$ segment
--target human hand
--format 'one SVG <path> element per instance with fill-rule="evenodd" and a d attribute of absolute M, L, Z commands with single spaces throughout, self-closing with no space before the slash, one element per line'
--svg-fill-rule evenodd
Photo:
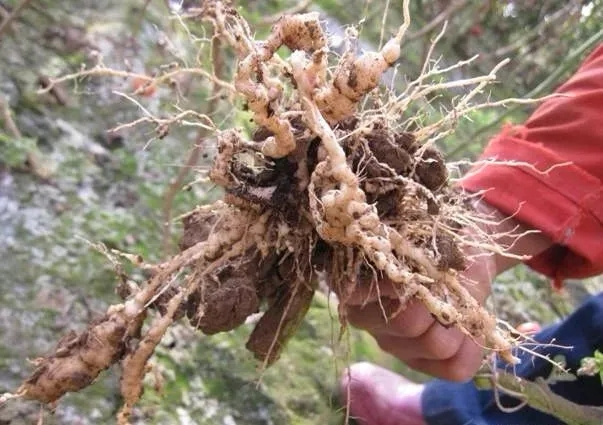
<path fill-rule="evenodd" d="M 446 328 L 438 323 L 425 307 L 418 301 L 411 301 L 405 306 L 401 306 L 392 282 L 388 280 L 378 281 L 379 295 L 373 286 L 364 286 L 356 290 L 350 297 L 346 297 L 345 308 L 348 320 L 353 326 L 366 330 L 375 338 L 381 349 L 393 355 L 412 368 L 433 376 L 454 381 L 463 381 L 471 378 L 482 364 L 484 340 L 474 340 L 456 328 Z M 465 255 L 468 260 L 468 268 L 459 275 L 459 279 L 480 305 L 484 304 L 490 293 L 491 283 L 496 275 L 519 262 L 518 257 L 526 255 L 536 255 L 550 246 L 551 242 L 545 235 L 528 232 L 529 228 L 510 218 L 506 218 L 489 206 L 482 204 L 480 208 L 494 217 L 493 222 L 500 223 L 487 229 L 492 234 L 524 234 L 520 239 L 508 236 L 499 238 L 500 244 L 513 246 L 509 253 L 514 256 L 502 256 L 478 251 L 474 248 L 465 248 Z"/>
<path fill-rule="evenodd" d="M 381 349 L 393 355 L 414 369 L 438 377 L 455 381 L 462 381 L 470 378 L 481 365 L 483 341 L 474 341 L 456 328 L 446 328 L 438 323 L 420 301 L 411 301 L 405 306 L 401 306 L 392 282 L 388 280 L 383 280 L 378 283 L 380 297 L 375 296 L 376 288 L 368 289 L 368 285 L 354 292 L 346 302 L 347 319 L 354 326 L 368 331 L 376 340 Z M 480 304 L 484 303 L 490 292 L 490 285 L 496 271 L 495 259 L 491 256 L 484 256 L 472 261 L 461 277 L 461 282 L 467 282 L 466 288 Z"/>

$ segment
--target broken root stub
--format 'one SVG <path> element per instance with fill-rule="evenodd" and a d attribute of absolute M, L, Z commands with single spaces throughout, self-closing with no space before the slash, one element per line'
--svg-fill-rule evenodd
<path fill-rule="evenodd" d="M 78 335 L 74 332 L 65 335 L 58 343 L 54 353 L 48 357 L 35 360 L 36 368 L 35 372 L 26 380 L 18 391 L 25 398 L 36 400 L 47 404 L 55 402 L 67 392 L 79 391 L 92 383 L 102 371 L 108 368 L 119 360 L 125 354 L 128 343 L 134 336 L 137 330 L 130 325 L 124 316 L 119 310 L 115 310 L 90 324 L 86 331 Z"/>
<path fill-rule="evenodd" d="M 251 141 L 241 132 L 231 128 L 217 134 L 217 153 L 209 178 L 224 189 L 225 198 L 211 205 L 199 206 L 185 217 L 179 255 L 155 267 L 155 275 L 138 289 L 134 288 L 121 308 L 111 307 L 105 317 L 81 335 L 62 341 L 54 355 L 40 361 L 38 371 L 22 385 L 26 396 L 48 404 L 68 391 L 75 391 L 92 382 L 101 370 L 120 360 L 124 363 L 123 391 L 126 404 L 119 421 L 126 424 L 132 406 L 140 396 L 143 367 L 169 325 L 185 315 L 191 325 L 208 334 L 227 331 L 242 325 L 253 314 L 264 310 L 246 345 L 265 366 L 275 361 L 305 315 L 313 297 L 319 272 L 326 272 L 330 285 L 340 297 L 341 313 L 351 293 L 363 285 L 385 277 L 394 283 L 402 303 L 417 298 L 444 326 L 454 326 L 474 338 L 484 338 L 487 346 L 512 362 L 510 336 L 496 327 L 496 320 L 475 301 L 459 280 L 465 267 L 462 231 L 472 216 L 460 194 L 449 188 L 447 168 L 442 155 L 433 147 L 424 145 L 413 133 L 398 127 L 387 109 L 359 111 L 359 102 L 367 96 L 385 96 L 376 89 L 382 73 L 398 59 L 403 28 L 382 50 L 357 57 L 353 32 L 349 32 L 348 46 L 331 73 L 327 66 L 332 56 L 316 13 L 286 16 L 278 22 L 265 42 L 254 41 L 248 26 L 235 10 L 220 2 L 208 1 L 197 11 L 200 18 L 213 24 L 215 35 L 233 47 L 239 59 L 234 82 L 258 125 Z M 141 332 L 145 311 L 154 307 L 160 315 Z M 273 55 L 283 45 L 293 50 L 287 61 Z M 374 104 L 392 105 L 382 99 Z"/>

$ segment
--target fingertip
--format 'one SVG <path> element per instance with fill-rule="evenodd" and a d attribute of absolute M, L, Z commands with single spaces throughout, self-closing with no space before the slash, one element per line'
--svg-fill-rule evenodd
<path fill-rule="evenodd" d="M 419 338 L 425 334 L 437 323 L 433 317 L 421 303 L 417 301 L 411 301 L 398 315 L 393 318 L 392 325 L 397 331 L 395 335 L 406 338 Z"/>
<path fill-rule="evenodd" d="M 475 341 L 468 337 L 466 337 L 458 352 L 455 357 L 459 360 L 459 366 L 457 369 L 457 377 L 456 381 L 465 381 L 473 378 L 476 373 L 482 365 L 484 358 L 484 350 L 482 346 L 475 343 Z"/>
<path fill-rule="evenodd" d="M 461 331 L 455 328 L 451 329 L 448 329 L 440 325 L 436 322 L 419 340 L 425 354 L 425 358 L 444 361 L 454 358 L 459 352 L 463 344 L 466 337 Z"/>
<path fill-rule="evenodd" d="M 483 350 L 470 339 L 466 337 L 457 353 L 452 358 L 445 360 L 413 359 L 406 363 L 412 368 L 435 377 L 455 382 L 465 382 L 471 379 L 475 374 L 481 365 L 483 358 Z"/>

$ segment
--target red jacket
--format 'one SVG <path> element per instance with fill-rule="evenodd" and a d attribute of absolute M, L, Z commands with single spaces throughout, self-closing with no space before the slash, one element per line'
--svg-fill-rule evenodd
<path fill-rule="evenodd" d="M 576 73 L 555 92 L 568 96 L 550 99 L 540 105 L 523 126 L 508 127 L 490 141 L 481 159 L 495 159 L 499 161 L 513 161 L 532 164 L 537 170 L 524 166 L 488 165 L 469 175 L 461 182 L 466 189 L 473 192 L 485 190 L 484 200 L 508 215 L 514 214 L 517 219 L 549 236 L 557 245 L 527 262 L 531 267 L 560 281 L 564 278 L 583 278 L 603 273 L 603 43 L 587 58 Z M 567 162 L 571 164 L 550 168 Z"/>

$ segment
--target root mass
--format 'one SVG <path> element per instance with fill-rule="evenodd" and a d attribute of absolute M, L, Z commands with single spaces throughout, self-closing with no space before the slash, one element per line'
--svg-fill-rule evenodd
<path fill-rule="evenodd" d="M 444 326 L 455 326 L 473 338 L 485 337 L 486 345 L 512 362 L 510 338 L 496 327 L 495 319 L 472 298 L 458 278 L 467 264 L 462 252 L 461 222 L 455 219 L 467 211 L 461 195 L 449 186 L 447 168 L 442 155 L 411 132 L 393 123 L 385 107 L 360 111 L 360 103 L 364 98 L 382 105 L 378 85 L 382 74 L 398 60 L 405 27 L 379 51 L 357 55 L 355 31 L 349 30 L 345 52 L 334 62 L 317 13 L 285 16 L 275 24 L 266 41 L 255 41 L 247 24 L 234 9 L 221 2 L 208 1 L 197 12 L 197 17 L 212 24 L 216 36 L 234 49 L 238 62 L 234 79 L 236 91 L 242 96 L 258 128 L 250 139 L 234 128 L 217 134 L 217 153 L 210 174 L 211 181 L 225 189 L 222 201 L 198 207 L 183 218 L 184 230 L 178 256 L 154 267 L 154 277 L 139 286 L 133 284 L 123 304 L 114 307 L 79 335 L 71 334 L 60 341 L 54 354 L 36 361 L 37 369 L 16 394 L 50 404 L 69 391 L 76 391 L 92 383 L 101 371 L 120 361 L 123 366 L 122 387 L 125 403 L 119 422 L 127 423 L 132 406 L 141 395 L 146 362 L 169 325 L 183 317 L 205 334 L 225 332 L 242 325 L 250 315 L 264 311 L 246 345 L 265 366 L 276 361 L 310 306 L 320 272 L 325 274 L 343 307 L 352 291 L 386 278 L 395 284 L 402 302 L 417 298 Z M 274 53 L 284 45 L 292 52 L 286 61 Z M 154 317 L 145 325 L 146 315 Z"/>

